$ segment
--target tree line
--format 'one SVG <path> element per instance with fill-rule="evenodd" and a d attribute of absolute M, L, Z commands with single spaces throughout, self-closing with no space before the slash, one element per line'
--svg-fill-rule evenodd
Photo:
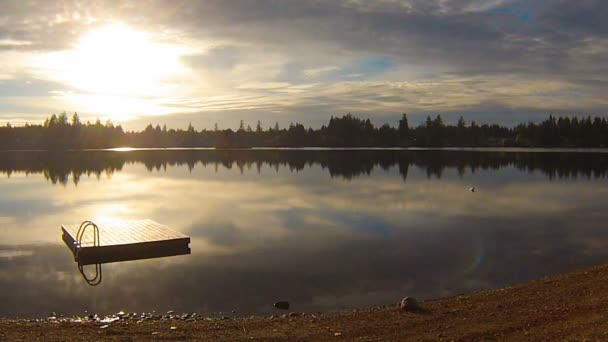
<path fill-rule="evenodd" d="M 299 122 L 280 129 L 278 123 L 265 130 L 259 120 L 253 129 L 241 121 L 238 129 L 219 129 L 216 124 L 213 130 L 197 130 L 190 124 L 186 130 L 149 125 L 142 131 L 124 131 L 121 126 L 108 121 L 104 125 L 98 120 L 93 123 L 82 123 L 76 112 L 69 119 L 66 113 L 58 115 L 53 114 L 41 125 L 28 125 L 13 128 L 10 124 L 0 127 L 0 150 L 25 150 L 29 149 L 52 150 L 113 148 L 124 146 L 143 148 L 214 147 L 219 148 L 266 147 L 608 147 L 608 123 L 605 117 L 551 117 L 539 123 L 530 122 L 511 127 L 507 127 L 496 124 L 478 124 L 474 121 L 466 123 L 462 116 L 455 125 L 445 124 L 441 115 L 428 116 L 424 123 L 414 128 L 409 125 L 407 114 L 403 114 L 396 127 L 387 124 L 377 127 L 368 119 L 361 119 L 350 114 L 331 118 L 327 124 L 318 129 L 307 128 Z"/>

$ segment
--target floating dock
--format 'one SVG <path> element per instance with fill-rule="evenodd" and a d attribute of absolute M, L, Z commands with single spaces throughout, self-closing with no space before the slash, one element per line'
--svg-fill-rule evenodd
<path fill-rule="evenodd" d="M 114 220 L 86 221 L 81 224 L 62 225 L 63 239 L 72 252 L 76 261 L 80 265 L 88 265 L 133 260 L 179 255 L 190 254 L 190 237 L 180 233 L 149 219 L 142 220 Z"/>

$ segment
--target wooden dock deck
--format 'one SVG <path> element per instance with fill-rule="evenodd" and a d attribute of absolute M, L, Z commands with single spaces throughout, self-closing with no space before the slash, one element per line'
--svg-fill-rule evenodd
<path fill-rule="evenodd" d="M 101 220 L 93 222 L 98 229 L 98 240 L 96 240 L 93 226 L 85 227 L 79 242 L 77 234 L 82 224 L 62 225 L 63 239 L 72 252 L 76 261 L 81 265 L 86 265 L 169 256 L 190 254 L 190 237 L 180 233 L 149 219 L 143 220 Z"/>

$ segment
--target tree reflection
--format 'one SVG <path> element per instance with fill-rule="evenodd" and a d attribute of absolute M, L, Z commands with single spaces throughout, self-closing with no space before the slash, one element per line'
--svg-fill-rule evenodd
<path fill-rule="evenodd" d="M 550 179 L 577 178 L 606 178 L 608 167 L 608 154 L 589 152 L 534 152 L 414 150 L 244 150 L 138 150 L 125 152 L 107 151 L 80 151 L 56 153 L 42 152 L 1 152 L 0 171 L 9 177 L 16 172 L 31 174 L 41 173 L 52 184 L 66 185 L 71 182 L 77 185 L 82 175 L 99 177 L 103 174 L 110 176 L 114 173 L 122 170 L 125 164 L 143 164 L 149 172 L 164 170 L 169 167 L 187 166 L 190 171 L 199 165 L 204 166 L 212 165 L 217 171 L 219 167 L 227 169 L 238 168 L 241 173 L 250 172 L 260 172 L 263 167 L 267 166 L 278 171 L 284 167 L 293 173 L 314 165 L 320 166 L 328 171 L 331 176 L 349 180 L 355 177 L 366 176 L 376 169 L 387 170 L 395 166 L 406 181 L 410 165 L 425 170 L 428 178 L 441 178 L 446 169 L 454 169 L 461 177 L 468 173 L 475 173 L 479 170 L 496 170 L 512 166 L 523 172 L 539 172 Z"/>

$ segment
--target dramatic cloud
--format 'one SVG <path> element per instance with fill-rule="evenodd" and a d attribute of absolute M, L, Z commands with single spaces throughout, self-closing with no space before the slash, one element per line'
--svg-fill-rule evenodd
<path fill-rule="evenodd" d="M 461 114 L 469 119 L 510 123 L 552 114 L 605 114 L 608 104 L 603 95 L 608 89 L 608 27 L 601 15 L 608 10 L 608 3 L 601 1 L 442 0 L 324 1 L 302 0 L 216 1 L 60 1 L 4 1 L 0 24 L 0 121 L 14 120 L 35 121 L 56 111 L 79 111 L 86 118 L 112 118 L 136 129 L 150 121 L 183 127 L 192 121 L 197 127 L 234 126 L 239 120 L 287 123 L 293 121 L 316 125 L 333 115 L 349 112 L 370 117 L 377 122 L 395 122 L 401 112 L 412 113 L 414 123 L 427 114 L 442 113 L 450 119 Z M 104 44 L 105 58 L 85 60 L 75 64 L 65 57 L 69 71 L 44 63 L 51 56 L 72 56 L 83 48 L 83 38 L 115 26 L 127 28 Z M 142 55 L 141 43 L 151 47 L 170 47 L 175 54 L 165 56 L 151 48 Z M 100 87 L 83 86 L 83 82 L 71 82 L 67 74 L 85 75 L 86 85 L 104 84 Z M 131 34 L 146 39 L 132 44 L 125 38 Z M 117 95 L 110 80 L 117 79 L 116 88 L 132 87 Z M 77 68 L 82 66 L 100 71 L 89 75 Z M 176 57 L 171 73 L 166 70 Z"/>

